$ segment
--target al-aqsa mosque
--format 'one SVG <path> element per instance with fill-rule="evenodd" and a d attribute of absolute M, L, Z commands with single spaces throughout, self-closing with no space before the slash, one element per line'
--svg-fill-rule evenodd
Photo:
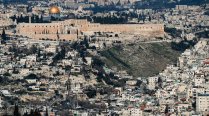
<path fill-rule="evenodd" d="M 70 41 L 77 40 L 79 36 L 80 37 L 84 36 L 84 34 L 92 34 L 92 35 L 96 32 L 101 32 L 122 33 L 128 33 L 133 35 L 142 34 L 140 35 L 151 36 L 163 36 L 164 34 L 164 24 L 105 24 L 93 23 L 89 22 L 85 19 L 66 19 L 68 20 L 60 21 L 54 21 L 50 23 L 19 23 L 17 26 L 16 30 L 16 34 L 19 35 L 26 36 L 33 39 L 40 39 L 57 40 L 61 40 Z M 49 8 L 49 14 L 55 18 L 59 18 L 61 13 L 60 9 L 56 6 L 53 6 Z"/>

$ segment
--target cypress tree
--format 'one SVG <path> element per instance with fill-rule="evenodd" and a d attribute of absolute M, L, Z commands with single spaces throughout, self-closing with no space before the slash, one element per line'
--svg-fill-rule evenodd
<path fill-rule="evenodd" d="M 7 39 L 5 31 L 5 28 L 4 30 L 3 28 L 1 37 L 4 42 L 6 39 Z"/>
<path fill-rule="evenodd" d="M 45 116 L 49 116 L 48 112 L 48 108 L 46 108 L 46 111 Z"/>
<path fill-rule="evenodd" d="M 14 115 L 15 116 L 20 116 L 19 109 L 18 105 L 15 104 Z"/>

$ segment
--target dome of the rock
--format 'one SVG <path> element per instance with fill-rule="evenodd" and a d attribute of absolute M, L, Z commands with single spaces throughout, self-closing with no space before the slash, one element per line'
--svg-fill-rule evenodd
<path fill-rule="evenodd" d="M 60 9 L 56 6 L 54 6 L 50 8 L 49 11 L 50 14 L 60 14 Z"/>

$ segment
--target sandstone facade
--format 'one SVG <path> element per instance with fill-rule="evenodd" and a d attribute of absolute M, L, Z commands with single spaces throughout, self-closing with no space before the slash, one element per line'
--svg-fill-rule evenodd
<path fill-rule="evenodd" d="M 162 24 L 105 24 L 91 23 L 86 20 L 80 20 L 71 19 L 69 20 L 61 21 L 49 23 L 21 23 L 17 25 L 17 28 L 16 33 L 19 35 L 28 36 L 29 38 L 38 39 L 46 39 L 59 40 L 57 39 L 64 40 L 76 40 L 78 37 L 83 35 L 83 33 L 105 32 L 121 33 L 138 34 L 139 34 L 147 36 L 163 36 L 164 34 L 164 25 Z"/>

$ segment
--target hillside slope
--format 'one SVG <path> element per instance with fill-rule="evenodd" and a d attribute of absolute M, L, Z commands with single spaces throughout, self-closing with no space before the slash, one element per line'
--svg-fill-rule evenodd
<path fill-rule="evenodd" d="M 118 70 L 124 69 L 128 71 L 131 74 L 136 77 L 143 76 L 153 76 L 157 74 L 164 69 L 169 64 L 175 64 L 179 55 L 180 55 L 180 52 L 173 50 L 170 43 L 134 43 L 136 44 L 132 44 L 121 46 L 123 45 L 113 47 L 107 50 L 101 52 L 102 58 L 102 60 L 106 63 L 108 67 L 117 67 Z"/>

